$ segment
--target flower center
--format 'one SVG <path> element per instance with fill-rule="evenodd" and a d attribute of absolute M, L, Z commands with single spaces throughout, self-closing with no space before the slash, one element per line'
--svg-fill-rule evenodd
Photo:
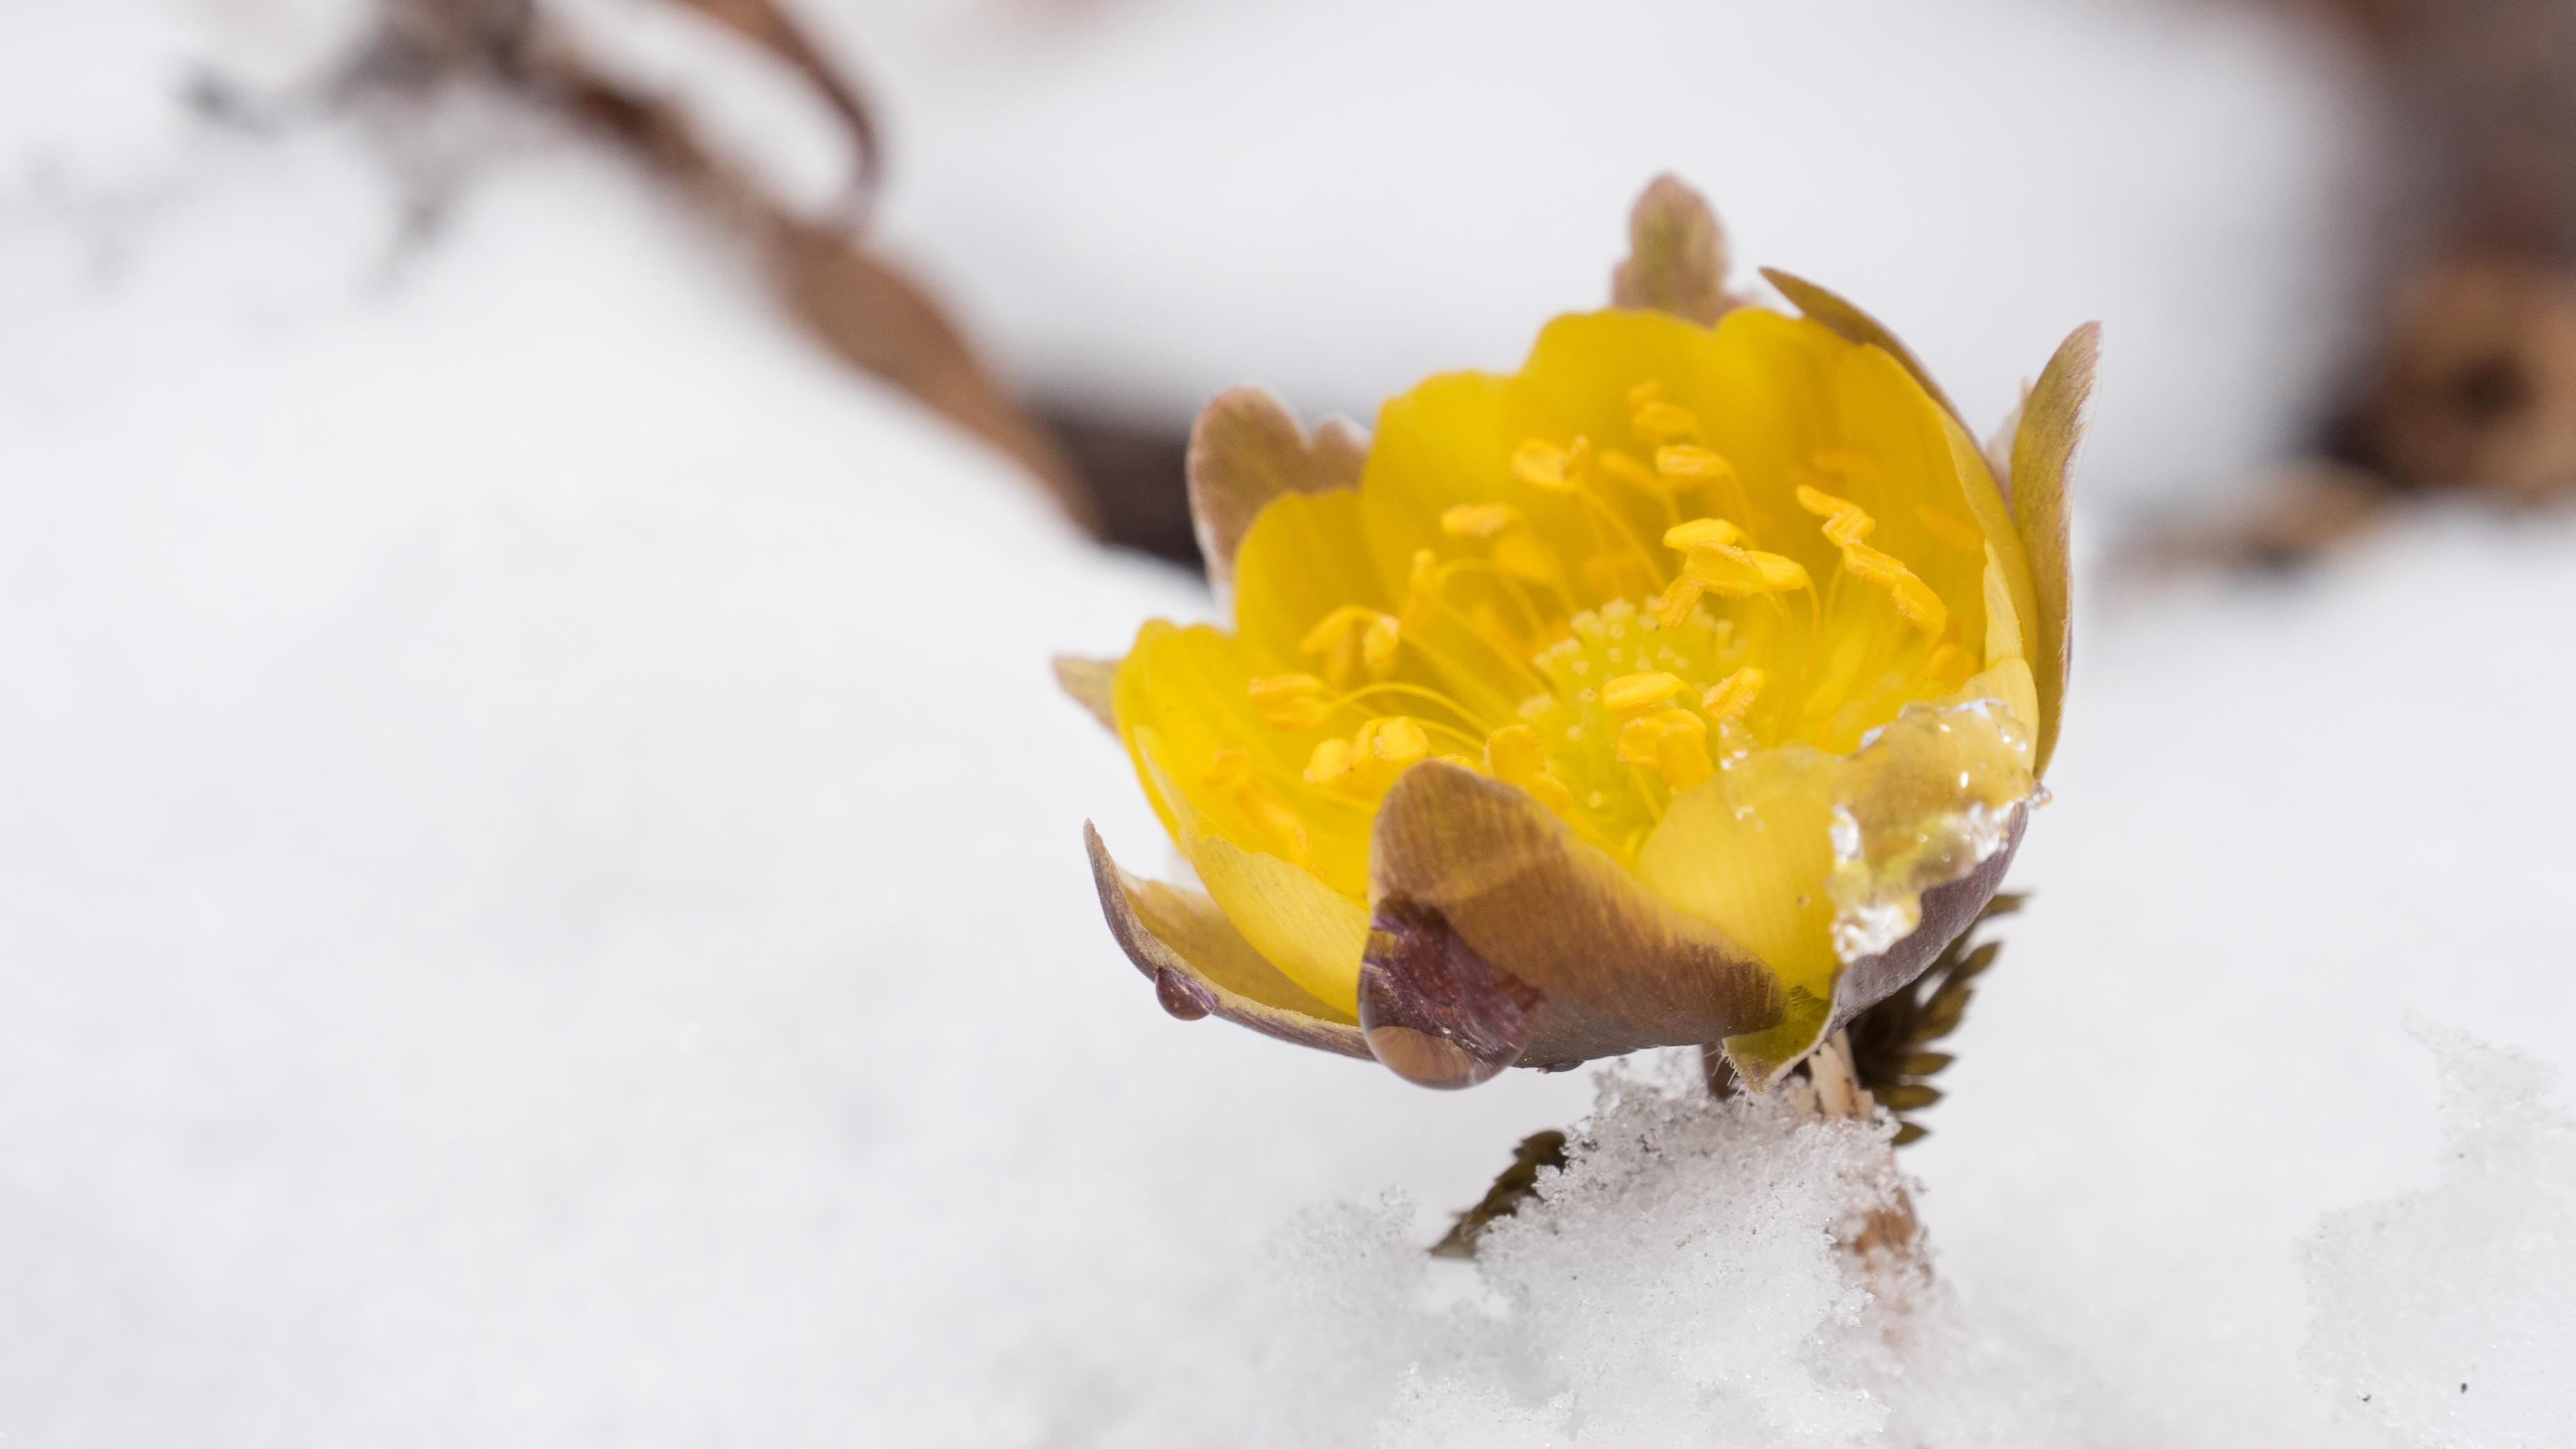
<path fill-rule="evenodd" d="M 1511 456 L 1509 500 L 1459 504 L 1439 516 L 1443 547 L 1418 551 L 1398 614 L 1346 604 L 1321 617 L 1299 643 L 1310 669 L 1251 681 L 1251 702 L 1273 730 L 1313 736 L 1300 784 L 1330 798 L 1372 804 L 1404 769 L 1426 757 L 1448 759 L 1524 788 L 1605 848 L 1632 859 L 1673 799 L 1764 748 L 1802 742 L 1845 755 L 1907 705 L 1952 694 L 1978 669 L 1980 594 L 1950 599 L 1875 537 L 1882 523 L 1857 498 L 1896 499 L 1909 490 L 1864 452 L 1820 449 L 1780 478 L 1749 480 L 1708 442 L 1701 420 L 1651 380 L 1629 390 L 1625 438 L 1527 438 Z M 1974 578 L 1984 564 L 1985 540 L 1973 524 L 1921 503 L 1900 531 L 1915 546 L 1949 551 L 1935 577 Z M 1464 699 L 1519 702 L 1471 709 Z"/>

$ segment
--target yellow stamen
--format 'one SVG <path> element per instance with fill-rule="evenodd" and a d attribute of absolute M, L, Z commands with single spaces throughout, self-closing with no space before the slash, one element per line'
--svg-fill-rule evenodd
<path fill-rule="evenodd" d="M 1635 409 L 1631 419 L 1632 427 L 1641 438 L 1658 446 L 1697 441 L 1701 435 L 1699 421 L 1693 413 L 1678 404 L 1657 400 Z"/>
<path fill-rule="evenodd" d="M 1800 484 L 1795 489 L 1796 500 L 1804 510 L 1827 519 L 1823 529 L 1825 536 L 1839 548 L 1848 549 L 1867 537 L 1875 529 L 1875 520 L 1856 504 L 1808 485 Z"/>
<path fill-rule="evenodd" d="M 1659 495 L 1668 491 L 1668 485 L 1652 468 L 1632 455 L 1618 449 L 1604 449 L 1597 462 L 1601 470 L 1617 480 L 1636 488 Z"/>
<path fill-rule="evenodd" d="M 1793 592 L 1810 588 L 1810 578 L 1803 565 L 1783 555 L 1749 549 L 1748 554 L 1768 588 L 1775 593 Z"/>
<path fill-rule="evenodd" d="M 1312 674 L 1292 673 L 1254 679 L 1249 682 L 1247 691 L 1257 711 L 1272 728 L 1285 731 L 1300 732 L 1319 727 L 1329 716 L 1331 707 L 1325 696 L 1329 686 Z"/>
<path fill-rule="evenodd" d="M 1336 688 L 1346 687 L 1355 663 L 1364 664 L 1371 677 L 1383 678 L 1392 671 L 1400 640 L 1399 623 L 1394 616 L 1358 605 L 1345 605 L 1332 611 L 1300 640 L 1300 652 L 1319 661 L 1325 678 Z"/>
<path fill-rule="evenodd" d="M 1654 462 L 1656 473 L 1679 484 L 1690 484 L 1722 480 L 1734 477 L 1735 470 L 1724 457 L 1704 447 L 1688 444 L 1678 444 L 1658 448 Z"/>
<path fill-rule="evenodd" d="M 1349 742 L 1339 738 L 1329 738 L 1316 744 L 1302 773 L 1305 783 L 1319 786 L 1332 784 L 1347 776 L 1353 768 L 1353 753 Z"/>
<path fill-rule="evenodd" d="M 1719 544 L 1696 546 L 1690 550 L 1685 575 L 1710 592 L 1732 598 L 1797 591 L 1812 586 L 1803 566 L 1784 556 Z"/>
<path fill-rule="evenodd" d="M 1685 522 L 1668 529 L 1662 540 L 1667 547 L 1686 551 L 1698 547 L 1717 545 L 1738 546 L 1745 542 L 1745 534 L 1736 525 L 1722 518 L 1706 517 Z"/>
<path fill-rule="evenodd" d="M 1492 562 L 1503 572 L 1524 582 L 1544 587 L 1560 587 L 1563 575 L 1556 554 L 1529 529 L 1515 529 L 1496 540 L 1491 550 Z"/>
<path fill-rule="evenodd" d="M 1875 463 L 1864 453 L 1848 448 L 1818 450 L 1810 456 L 1811 466 L 1845 482 L 1875 480 L 1878 475 Z"/>
<path fill-rule="evenodd" d="M 1398 715 L 1372 719 L 1364 725 L 1354 743 L 1355 751 L 1365 751 L 1384 763 L 1400 767 L 1412 765 L 1429 754 L 1429 739 L 1421 725 L 1409 717 Z"/>
<path fill-rule="evenodd" d="M 1512 461 L 1512 472 L 1521 482 L 1552 492 L 1567 492 L 1572 486 L 1568 477 L 1566 451 L 1541 439 L 1531 438 L 1521 444 Z"/>
<path fill-rule="evenodd" d="M 1458 504 L 1445 510 L 1440 518 L 1444 534 L 1454 538 L 1486 539 L 1521 521 L 1523 515 L 1506 503 Z"/>
<path fill-rule="evenodd" d="M 1892 589 L 1891 598 L 1899 614 L 1924 633 L 1938 636 L 1946 626 L 1948 617 L 1946 604 L 1930 586 L 1909 572 Z"/>
<path fill-rule="evenodd" d="M 1710 718 L 1719 723 L 1739 718 L 1749 711 L 1767 680 L 1767 675 L 1759 668 L 1747 666 L 1736 670 L 1718 684 L 1707 690 L 1703 697 L 1703 706 Z"/>
<path fill-rule="evenodd" d="M 1546 767 L 1546 756 L 1534 730 L 1526 724 L 1514 724 L 1492 731 L 1485 743 L 1486 761 L 1496 778 L 1515 783 Z"/>
<path fill-rule="evenodd" d="M 1472 771 L 1481 772 L 1478 762 L 1467 756 L 1455 753 L 1445 753 L 1435 757 L 1438 761 Z"/>
<path fill-rule="evenodd" d="M 1655 769 L 1675 792 L 1687 790 L 1705 781 L 1714 773 L 1705 748 L 1707 725 L 1696 716 L 1680 709 L 1662 709 L 1629 721 L 1619 732 L 1617 758 L 1621 763 L 1645 765 Z"/>
<path fill-rule="evenodd" d="M 1706 588 L 1685 572 L 1668 586 L 1654 604 L 1654 613 L 1660 627 L 1676 630 L 1684 625 L 1700 602 Z"/>
<path fill-rule="evenodd" d="M 1635 384 L 1628 389 L 1626 396 L 1627 405 L 1632 415 L 1652 404 L 1666 400 L 1665 386 L 1658 380 L 1650 379 Z"/>
<path fill-rule="evenodd" d="M 1553 810 L 1562 811 L 1571 807 L 1571 794 L 1546 767 L 1546 754 L 1534 730 L 1526 724 L 1513 724 L 1494 731 L 1485 742 L 1486 765 L 1496 779 L 1522 788 Z"/>
<path fill-rule="evenodd" d="M 1800 507 L 1827 520 L 1821 530 L 1840 550 L 1845 571 L 1865 582 L 1887 590 L 1899 615 L 1917 628 L 1937 636 L 1947 624 L 1947 607 L 1937 594 L 1897 558 L 1862 542 L 1875 527 L 1874 519 L 1853 502 L 1803 484 L 1794 489 Z"/>
<path fill-rule="evenodd" d="M 1651 671 L 1630 674 L 1611 679 L 1602 686 L 1601 700 L 1604 707 L 1613 711 L 1623 712 L 1660 704 L 1684 690 L 1684 681 L 1669 672 Z"/>

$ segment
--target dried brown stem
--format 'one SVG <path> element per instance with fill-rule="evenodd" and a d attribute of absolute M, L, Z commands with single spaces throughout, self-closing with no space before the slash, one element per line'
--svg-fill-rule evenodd
<path fill-rule="evenodd" d="M 775 0 L 674 0 L 761 46 L 817 92 L 850 139 L 853 170 L 848 202 L 838 215 L 807 217 L 769 191 L 753 173 L 710 146 L 685 106 L 619 78 L 528 0 L 385 0 L 381 30 L 360 71 L 420 87 L 445 75 L 476 75 L 582 122 L 677 187 L 750 244 L 784 310 L 841 359 L 889 382 L 1008 455 L 1039 480 L 1076 524 L 1097 533 L 1096 505 L 1049 430 L 1017 405 L 975 355 L 959 328 L 919 284 L 867 248 L 857 228 L 883 168 L 877 130 L 860 90 Z"/>

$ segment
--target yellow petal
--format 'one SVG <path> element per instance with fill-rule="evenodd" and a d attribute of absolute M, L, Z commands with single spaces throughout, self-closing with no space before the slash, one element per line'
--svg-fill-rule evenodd
<path fill-rule="evenodd" d="M 1184 1018 L 1210 1013 L 1284 1040 L 1363 1059 L 1369 1054 L 1353 1015 L 1337 1010 L 1301 988 L 1256 952 L 1206 893 L 1134 877 L 1117 866 L 1095 829 L 1086 822 L 1085 841 L 1102 907 L 1113 934 L 1133 963 L 1153 981 L 1166 1009 Z"/>
<path fill-rule="evenodd" d="M 1213 899 L 1253 948 L 1299 986 L 1335 1010 L 1356 1017 L 1356 986 L 1369 920 L 1366 908 L 1331 889 L 1311 874 L 1272 855 L 1245 850 L 1220 837 L 1206 836 L 1188 844 L 1185 851 Z"/>
<path fill-rule="evenodd" d="M 1388 613 L 1390 598 L 1370 564 L 1359 493 L 1341 490 L 1317 494 L 1291 494 L 1277 498 L 1254 520 L 1236 555 L 1236 630 L 1248 655 L 1267 673 L 1299 672 L 1308 667 L 1299 645 L 1324 619 L 1347 607 Z"/>
<path fill-rule="evenodd" d="M 1177 841 L 1187 829 L 1224 836 L 1242 847 L 1300 859 L 1329 885 L 1357 901 L 1365 887 L 1366 821 L 1347 809 L 1322 808 L 1296 787 L 1314 743 L 1306 734 L 1282 732 L 1263 716 L 1251 695 L 1251 676 L 1237 640 L 1204 624 L 1181 628 L 1157 620 L 1144 627 L 1113 679 L 1113 697 L 1122 738 L 1152 803 Z"/>
<path fill-rule="evenodd" d="M 1709 922 L 1759 956 L 1789 987 L 1827 996 L 1837 963 L 1830 934 L 1834 908 L 1823 887 L 1834 860 L 1830 836 L 1837 771 L 1834 759 L 1806 745 L 1761 751 L 1714 781 L 1674 798 L 1664 819 L 1638 851 L 1636 874 L 1657 895 L 1688 915 Z"/>
<path fill-rule="evenodd" d="M 1955 417 L 1957 411 L 1924 366 L 1894 334 L 1865 311 L 1827 289 L 1775 268 L 1763 268 L 1760 273 L 1807 316 L 1853 343 L 1879 348 L 1898 361 L 1932 400 Z"/>
<path fill-rule="evenodd" d="M 1311 871 L 1258 847 L 1248 848 L 1227 837 L 1220 812 L 1198 810 L 1199 797 L 1174 782 L 1170 751 L 1152 731 L 1142 731 L 1147 781 L 1172 805 L 1173 837 L 1219 908 L 1252 947 L 1297 985 L 1337 1011 L 1355 1014 L 1357 975 L 1369 917 L 1360 901 L 1333 888 Z"/>

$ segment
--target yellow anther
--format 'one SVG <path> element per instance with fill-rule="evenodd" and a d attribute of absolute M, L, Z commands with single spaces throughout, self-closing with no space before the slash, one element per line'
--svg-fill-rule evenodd
<path fill-rule="evenodd" d="M 1568 475 L 1566 451 L 1541 439 L 1531 438 L 1521 443 L 1512 460 L 1512 473 L 1522 482 L 1548 491 L 1567 492 L 1572 485 Z"/>
<path fill-rule="evenodd" d="M 1323 676 L 1337 688 L 1347 686 L 1355 664 L 1364 664 L 1372 677 L 1382 678 L 1392 671 L 1400 641 L 1399 622 L 1394 616 L 1358 605 L 1346 605 L 1332 611 L 1300 640 L 1300 652 L 1321 662 Z"/>
<path fill-rule="evenodd" d="M 1241 748 L 1220 748 L 1212 753 L 1202 772 L 1202 780 L 1212 788 L 1225 789 L 1242 783 L 1249 779 L 1251 765 L 1248 752 Z"/>
<path fill-rule="evenodd" d="M 1696 737 L 1705 737 L 1708 732 L 1708 723 L 1697 714 L 1687 709 L 1675 707 L 1666 707 L 1655 711 L 1649 717 L 1659 721 L 1665 729 L 1689 734 Z"/>
<path fill-rule="evenodd" d="M 1935 592 L 1896 558 L 1863 542 L 1875 526 L 1868 514 L 1853 503 L 1804 484 L 1794 490 L 1799 506 L 1826 519 L 1821 532 L 1840 549 L 1844 569 L 1860 580 L 1887 589 L 1899 615 L 1916 627 L 1937 636 L 1947 624 L 1947 607 Z"/>
<path fill-rule="evenodd" d="M 1925 529 L 1945 544 L 1970 554 L 1982 556 L 1984 548 L 1984 536 L 1976 526 L 1932 505 L 1924 504 L 1916 507 L 1916 516 Z"/>
<path fill-rule="evenodd" d="M 1705 592 L 1705 587 L 1685 572 L 1673 580 L 1658 598 L 1653 607 L 1659 626 L 1670 629 L 1677 629 L 1687 622 Z"/>
<path fill-rule="evenodd" d="M 1621 763 L 1645 765 L 1655 769 L 1676 792 L 1691 789 L 1709 778 L 1714 772 L 1706 751 L 1707 725 L 1685 710 L 1663 709 L 1630 721 L 1620 731 L 1616 756 Z"/>
<path fill-rule="evenodd" d="M 1876 465 L 1867 454 L 1849 448 L 1822 449 L 1810 455 L 1811 466 L 1838 479 L 1851 480 L 1868 480 L 1877 477 Z"/>
<path fill-rule="evenodd" d="M 1418 723 L 1408 717 L 1399 715 L 1376 718 L 1365 723 L 1354 741 L 1354 751 L 1368 754 L 1381 762 L 1401 768 L 1425 758 L 1429 752 L 1429 737 Z"/>
<path fill-rule="evenodd" d="M 1926 675 L 1948 687 L 1956 688 L 1975 673 L 1975 658 L 1968 651 L 1956 642 L 1945 641 L 1934 650 L 1925 663 L 1924 670 Z"/>
<path fill-rule="evenodd" d="M 1564 814 L 1573 808 L 1572 792 L 1551 772 L 1541 771 L 1518 784 L 1553 813 Z"/>
<path fill-rule="evenodd" d="M 1443 511 L 1440 522 L 1443 532 L 1451 538 L 1487 539 L 1522 520 L 1522 515 L 1506 503 L 1458 504 Z"/>
<path fill-rule="evenodd" d="M 1288 731 L 1303 731 L 1319 727 L 1330 715 L 1330 706 L 1325 697 L 1328 688 L 1322 680 L 1311 674 L 1293 673 L 1253 679 L 1248 683 L 1247 692 L 1256 710 L 1272 728 Z"/>
<path fill-rule="evenodd" d="M 1803 509 L 1826 519 L 1823 529 L 1825 536 L 1839 548 L 1847 549 L 1865 539 L 1875 527 L 1875 520 L 1857 504 L 1802 483 L 1795 488 L 1796 499 Z"/>
<path fill-rule="evenodd" d="M 1909 573 L 1901 561 L 1869 545 L 1855 542 L 1842 545 L 1844 567 L 1858 579 L 1883 587 L 1892 587 Z"/>
<path fill-rule="evenodd" d="M 1523 581 L 1544 586 L 1555 584 L 1562 576 L 1561 566 L 1555 553 L 1530 529 L 1516 529 L 1495 540 L 1491 552 L 1492 561 L 1502 571 Z"/>
<path fill-rule="evenodd" d="M 1364 663 L 1373 677 L 1383 677 L 1392 671 L 1400 641 L 1400 626 L 1396 617 L 1382 613 L 1373 613 L 1361 635 L 1361 652 Z"/>
<path fill-rule="evenodd" d="M 1747 666 L 1736 670 L 1718 684 L 1707 690 L 1703 696 L 1703 706 L 1710 719 L 1720 722 L 1739 718 L 1749 711 L 1767 681 L 1767 675 L 1759 668 Z"/>
<path fill-rule="evenodd" d="M 1268 832 L 1281 844 L 1283 857 L 1294 863 L 1304 863 L 1310 849 L 1310 839 L 1305 825 L 1295 812 L 1257 784 L 1247 783 L 1237 788 L 1235 795 L 1238 804 L 1256 825 Z"/>
<path fill-rule="evenodd" d="M 1438 761 L 1472 771 L 1482 772 L 1478 762 L 1467 756 L 1455 753 L 1445 753 L 1435 757 Z"/>
<path fill-rule="evenodd" d="M 1699 420 L 1688 409 L 1668 401 L 1656 400 L 1634 409 L 1631 419 L 1632 427 L 1641 438 L 1657 446 L 1697 441 L 1700 436 Z"/>
<path fill-rule="evenodd" d="M 1726 545 L 1704 545 L 1690 549 L 1684 575 L 1709 591 L 1731 599 L 1810 588 L 1810 580 L 1803 566 L 1784 556 Z"/>
<path fill-rule="evenodd" d="M 1766 586 L 1774 593 L 1793 592 L 1809 588 L 1812 582 L 1805 568 L 1795 560 L 1779 554 L 1752 550 L 1748 554 Z"/>
<path fill-rule="evenodd" d="M 1350 774 L 1354 764 L 1352 748 L 1348 741 L 1338 738 L 1330 738 L 1316 744 L 1301 775 L 1306 783 L 1319 786 L 1333 784 Z"/>
<path fill-rule="evenodd" d="M 1658 448 L 1655 457 L 1655 468 L 1660 475 L 1680 483 L 1692 483 L 1721 480 L 1735 475 L 1732 465 L 1722 456 L 1704 447 L 1688 444 L 1677 444 Z"/>
<path fill-rule="evenodd" d="M 1892 588 L 1891 597 L 1900 616 L 1925 633 L 1937 636 L 1945 629 L 1948 617 L 1946 604 L 1932 588 L 1908 571 Z"/>
<path fill-rule="evenodd" d="M 1523 723 L 1500 728 L 1486 738 L 1486 765 L 1496 779 L 1522 788 L 1550 809 L 1561 812 L 1571 807 L 1571 793 L 1545 766 L 1547 757 L 1535 731 Z"/>
<path fill-rule="evenodd" d="M 1485 741 L 1486 763 L 1496 778 L 1516 784 L 1545 767 L 1546 755 L 1534 730 L 1526 724 L 1513 724 L 1493 731 Z"/>
<path fill-rule="evenodd" d="M 1660 704 L 1684 690 L 1685 684 L 1680 678 L 1668 672 L 1650 671 L 1629 674 L 1608 680 L 1602 687 L 1600 698 L 1604 708 L 1619 712 L 1641 709 Z"/>
<path fill-rule="evenodd" d="M 1682 550 L 1715 545 L 1740 546 L 1746 538 L 1742 530 L 1728 520 L 1712 517 L 1689 520 L 1666 530 L 1663 541 L 1667 547 Z"/>
<path fill-rule="evenodd" d="M 1604 449 L 1597 461 L 1600 469 L 1619 481 L 1640 489 L 1661 493 L 1670 487 L 1652 468 L 1632 455 L 1618 449 Z"/>
<path fill-rule="evenodd" d="M 1632 415 L 1650 405 L 1665 400 L 1667 392 L 1660 380 L 1650 379 L 1634 385 L 1628 389 L 1626 396 L 1627 405 Z"/>

